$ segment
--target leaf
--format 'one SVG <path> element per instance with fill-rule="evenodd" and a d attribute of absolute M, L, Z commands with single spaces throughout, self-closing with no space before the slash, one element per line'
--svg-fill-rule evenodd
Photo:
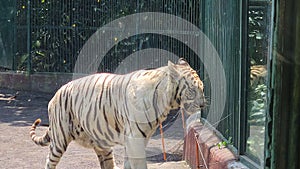
<path fill-rule="evenodd" d="M 228 139 L 228 143 L 231 144 L 232 143 L 232 139 L 231 135 Z"/>
<path fill-rule="evenodd" d="M 220 142 L 215 145 L 217 145 L 219 149 L 221 149 L 222 143 L 223 142 Z"/>

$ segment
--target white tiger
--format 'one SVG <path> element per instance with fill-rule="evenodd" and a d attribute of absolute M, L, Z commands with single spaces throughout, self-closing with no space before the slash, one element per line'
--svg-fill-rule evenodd
<path fill-rule="evenodd" d="M 162 67 L 150 70 L 139 70 L 125 75 L 121 75 L 105 73 L 95 74 L 72 81 L 61 87 L 49 103 L 48 107 L 49 123 L 49 127 L 45 134 L 41 137 L 36 136 L 35 132 L 36 126 L 42 121 L 38 118 L 33 124 L 30 131 L 31 138 L 37 145 L 46 146 L 50 145 L 50 151 L 47 159 L 45 169 L 55 168 L 66 149 L 69 143 L 73 140 L 86 147 L 93 148 L 97 155 L 102 169 L 109 169 L 116 168 L 112 151 L 112 147 L 117 144 L 124 145 L 127 156 L 124 164 L 124 168 L 141 169 L 146 169 L 145 147 L 150 137 L 155 131 L 159 124 L 165 120 L 170 110 L 175 109 L 182 108 L 189 114 L 196 112 L 205 106 L 205 100 L 203 92 L 203 84 L 196 72 L 190 66 L 184 59 L 179 59 L 178 64 L 174 64 L 169 61 L 167 66 Z"/>

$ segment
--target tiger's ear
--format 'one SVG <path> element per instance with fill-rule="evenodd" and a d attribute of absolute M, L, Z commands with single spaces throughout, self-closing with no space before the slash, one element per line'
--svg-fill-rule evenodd
<path fill-rule="evenodd" d="M 177 63 L 179 65 L 186 66 L 190 66 L 187 61 L 183 58 L 180 58 Z"/>
<path fill-rule="evenodd" d="M 168 64 L 169 74 L 172 78 L 176 79 L 180 79 L 180 73 L 178 69 L 176 64 L 175 64 L 170 61 L 168 61 Z"/>

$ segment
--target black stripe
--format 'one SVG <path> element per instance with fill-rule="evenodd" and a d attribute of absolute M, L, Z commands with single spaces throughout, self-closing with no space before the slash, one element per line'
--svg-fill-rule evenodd
<path fill-rule="evenodd" d="M 121 115 L 122 124 L 121 124 L 123 131 L 124 133 L 125 131 L 124 129 L 125 123 L 123 115 Z"/>
<path fill-rule="evenodd" d="M 119 117 L 117 111 L 115 107 L 114 108 L 114 112 L 115 118 L 114 116 L 115 122 L 115 129 L 118 133 L 119 136 L 120 134 L 120 128 L 119 127 L 120 123 L 118 117 Z"/>
<path fill-rule="evenodd" d="M 81 90 L 82 94 L 85 94 L 85 99 L 87 96 L 87 92 L 83 89 L 86 89 L 86 86 L 87 82 L 85 82 L 90 80 L 88 78 L 87 80 L 83 82 L 83 87 L 82 85 Z"/>
<path fill-rule="evenodd" d="M 102 160 L 102 163 L 109 160 L 113 160 L 113 158 L 109 158 Z"/>
<path fill-rule="evenodd" d="M 101 135 L 103 135 L 102 129 L 100 125 L 100 123 L 101 122 L 97 121 L 97 128 Z"/>
<path fill-rule="evenodd" d="M 59 149 L 58 148 L 56 145 L 55 149 L 58 153 L 63 154 L 61 150 Z"/>
<path fill-rule="evenodd" d="M 101 104 L 98 102 L 98 98 L 97 96 L 94 104 L 95 104 L 94 107 L 95 105 L 95 112 L 93 112 L 94 114 L 94 121 L 96 121 L 96 117 L 98 116 L 96 116 L 98 113 L 97 109 L 98 111 L 98 105 L 97 104 Z M 100 111 L 100 110 L 99 109 L 99 111 Z"/>
<path fill-rule="evenodd" d="M 121 100 L 121 97 L 124 96 L 120 93 L 122 93 L 122 89 L 124 88 L 120 87 L 119 88 L 119 100 Z M 124 77 L 126 76 L 121 76 L 120 80 L 121 78 L 121 82 L 120 82 L 119 86 L 123 86 L 123 83 L 125 78 Z"/>
<path fill-rule="evenodd" d="M 119 117 L 118 110 L 117 111 L 116 107 L 114 107 L 114 116 L 116 123 L 120 124 L 118 117 Z"/>
<path fill-rule="evenodd" d="M 176 101 L 179 106 L 181 103 L 181 99 L 179 98 L 177 98 Z"/>
<path fill-rule="evenodd" d="M 100 145 L 106 147 L 110 146 L 109 145 L 106 140 L 107 139 L 102 139 L 98 136 L 100 135 L 96 135 L 98 134 L 94 131 L 96 130 L 92 130 L 93 135 L 96 137 L 96 142 Z"/>
<path fill-rule="evenodd" d="M 63 140 L 62 139 L 61 137 L 60 140 L 61 140 L 64 142 L 62 144 L 64 145 L 61 145 L 65 147 L 63 147 L 65 151 L 67 142 L 66 133 L 64 131 L 64 129 L 62 125 L 61 120 L 59 122 L 59 126 L 60 126 L 63 139 Z"/>
<path fill-rule="evenodd" d="M 70 133 L 70 137 L 71 136 L 74 141 L 75 139 L 75 135 L 74 137 L 73 133 Z"/>
<path fill-rule="evenodd" d="M 63 113 L 64 115 L 62 105 L 63 105 L 62 100 L 63 100 L 61 91 L 59 94 L 58 102 L 59 103 L 55 105 L 55 109 L 56 113 L 55 111 L 56 115 L 58 121 L 59 119 L 59 123 L 61 123 L 61 121 L 63 118 Z M 56 110 L 57 109 L 59 110 Z"/>
<path fill-rule="evenodd" d="M 70 112 L 68 113 L 69 117 L 69 125 L 71 125 L 72 127 L 69 129 L 71 130 L 73 126 L 73 120 L 73 113 Z"/>
<path fill-rule="evenodd" d="M 102 84 L 102 88 L 100 93 L 99 106 L 100 111 L 101 109 L 102 99 L 104 90 L 105 84 L 106 81 L 109 76 L 110 75 L 106 75 L 106 78 L 105 76 L 104 80 Z"/>
<path fill-rule="evenodd" d="M 91 85 L 95 85 L 95 83 L 93 84 L 92 82 L 95 77 L 95 75 L 90 75 L 92 76 L 88 76 L 86 80 L 85 82 L 84 80 L 84 84 L 85 84 L 84 87 L 81 89 L 85 90 L 82 92 L 85 93 L 85 99 L 87 99 L 87 95 L 89 90 L 91 89 Z M 89 86 L 85 86 L 87 83 L 88 85 Z"/>
<path fill-rule="evenodd" d="M 109 123 L 107 119 L 106 110 L 105 112 L 105 108 L 104 104 L 102 110 L 103 112 L 104 118 L 107 124 Z"/>
<path fill-rule="evenodd" d="M 174 98 L 175 101 L 176 99 L 178 94 L 179 88 L 179 84 L 176 88 Z"/>
<path fill-rule="evenodd" d="M 111 102 L 110 92 L 111 82 L 111 78 L 110 80 L 106 86 L 106 93 L 105 91 L 106 95 L 106 100 L 110 100 Z M 111 104 L 110 103 L 110 105 L 111 105 Z"/>
<path fill-rule="evenodd" d="M 181 100 L 182 93 L 183 91 L 186 87 L 186 85 L 182 85 L 184 86 L 182 87 L 179 93 L 179 97 Z"/>
<path fill-rule="evenodd" d="M 120 79 L 120 76 L 116 75 L 115 75 L 111 81 L 112 83 L 111 82 L 111 87 L 108 89 L 110 89 L 109 92 L 109 105 L 112 106 L 112 97 L 113 95 L 112 96 L 112 92 L 113 94 L 116 89 L 116 83 L 117 85 Z"/>
<path fill-rule="evenodd" d="M 89 99 L 90 102 L 93 96 L 94 96 L 95 88 L 95 87 L 98 82 L 100 78 L 99 75 L 94 83 L 93 87 L 92 88 L 91 95 Z"/>
<path fill-rule="evenodd" d="M 89 118 L 90 120 L 89 115 L 91 115 L 92 111 L 91 113 L 91 109 L 92 105 L 88 105 L 88 110 L 85 116 L 86 117 L 85 120 L 86 125 L 84 125 L 88 128 L 86 129 L 90 129 L 93 128 L 89 125 L 92 124 L 88 122 L 90 121 Z"/>
<path fill-rule="evenodd" d="M 79 96 L 78 98 L 79 93 L 80 92 L 76 91 L 75 102 L 75 106 L 78 102 L 78 100 Z"/>
<path fill-rule="evenodd" d="M 65 98 L 64 105 L 66 110 L 67 110 L 68 102 L 68 94 Z"/>
<path fill-rule="evenodd" d="M 141 134 L 146 138 L 146 134 L 142 131 L 137 122 L 136 121 L 136 125 Z"/>
<path fill-rule="evenodd" d="M 107 156 L 106 157 L 111 155 L 113 151 L 108 152 L 106 155 L 103 156 Z"/>
<path fill-rule="evenodd" d="M 152 104 L 154 108 L 156 120 L 156 124 L 158 124 L 159 120 L 158 122 L 159 118 L 158 120 L 159 114 L 159 109 L 157 105 L 157 96 L 158 98 L 157 94 L 157 90 L 159 85 L 160 85 L 161 81 L 156 85 L 155 90 L 153 96 L 153 102 L 152 100 L 153 103 Z"/>
<path fill-rule="evenodd" d="M 111 107 L 112 103 L 112 92 L 114 88 L 112 87 L 116 84 L 114 84 L 116 80 L 114 79 L 118 77 L 116 75 L 115 74 L 114 76 L 110 81 L 108 85 L 108 87 L 107 92 L 108 92 L 107 96 L 109 100 L 109 104 Z"/>
<path fill-rule="evenodd" d="M 115 129 L 118 133 L 119 135 L 120 133 L 120 131 L 117 121 L 115 121 Z"/>
<path fill-rule="evenodd" d="M 67 87 L 67 86 L 65 86 L 64 89 L 61 94 L 63 95 L 64 98 L 66 93 Z"/>
<path fill-rule="evenodd" d="M 147 112 L 145 110 L 145 116 L 148 122 L 148 124 L 152 130 L 152 125 L 147 115 Z M 146 109 L 146 106 L 147 108 L 144 98 L 143 101 L 145 109 Z"/>
<path fill-rule="evenodd" d="M 63 102 L 63 95 L 61 91 L 59 99 L 59 105 L 62 111 L 62 105 L 64 105 Z"/>
<path fill-rule="evenodd" d="M 56 158 L 60 158 L 61 157 L 61 153 L 60 155 L 55 154 L 53 150 L 52 152 L 52 156 L 54 156 Z"/>
<path fill-rule="evenodd" d="M 64 143 L 66 143 L 66 136 L 64 131 L 64 127 L 62 121 L 62 120 L 66 119 L 64 118 L 65 114 L 66 113 L 62 113 L 64 112 L 61 105 L 62 99 L 60 96 L 59 104 L 60 103 L 59 107 L 60 111 L 61 112 L 55 112 L 58 113 L 58 117 L 56 115 L 57 120 L 58 119 L 58 123 L 60 131 L 62 134 Z M 61 96 L 62 96 L 63 95 L 59 95 Z"/>
<path fill-rule="evenodd" d="M 82 117 L 83 110 L 83 106 L 84 98 L 82 98 L 80 103 L 79 106 L 79 111 L 78 109 L 79 113 L 79 116 Z"/>
<path fill-rule="evenodd" d="M 108 139 L 110 143 L 112 139 L 109 137 L 110 136 L 106 134 L 108 133 L 104 133 L 104 136 L 107 141 Z"/>
<path fill-rule="evenodd" d="M 136 79 L 137 78 L 138 78 L 142 75 L 139 71 L 135 73 L 137 73 Z"/>
<path fill-rule="evenodd" d="M 111 107 L 112 103 L 112 99 L 111 101 L 112 96 L 111 91 L 112 90 L 108 89 L 109 91 L 107 96 L 108 96 L 109 100 L 109 104 Z M 110 86 L 110 88 L 111 88 L 111 87 Z"/>
<path fill-rule="evenodd" d="M 63 151 L 65 152 L 67 148 L 68 144 L 67 146 L 67 142 L 65 142 L 63 146 Z"/>
<path fill-rule="evenodd" d="M 159 71 L 158 71 L 149 79 L 151 80 L 159 76 L 160 76 L 161 72 Z"/>
<path fill-rule="evenodd" d="M 131 136 L 133 132 L 132 133 L 132 128 L 130 126 L 130 122 L 128 117 L 125 113 L 126 117 L 124 118 L 127 120 L 130 131 Z"/>
<path fill-rule="evenodd" d="M 114 140 L 114 135 L 110 129 L 110 124 L 107 125 L 107 130 L 110 137 L 109 136 L 110 140 Z"/>
<path fill-rule="evenodd" d="M 49 156 L 49 161 L 52 163 L 58 163 L 58 159 L 57 161 L 53 159 L 52 160 Z"/>
<path fill-rule="evenodd" d="M 72 103 L 73 99 L 71 96 L 72 96 L 70 91 L 68 98 L 69 96 L 70 100 L 69 103 L 70 101 L 69 105 L 70 103 L 70 108 L 69 109 L 70 113 L 74 114 L 73 113 L 73 101 Z"/>
<path fill-rule="evenodd" d="M 46 137 L 45 135 L 45 140 L 48 142 L 50 142 L 50 138 L 48 132 L 47 133 Z"/>

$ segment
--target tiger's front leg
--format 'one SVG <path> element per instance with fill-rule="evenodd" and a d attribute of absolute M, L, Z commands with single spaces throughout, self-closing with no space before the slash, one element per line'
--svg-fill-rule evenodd
<path fill-rule="evenodd" d="M 126 156 L 124 162 L 124 169 L 147 169 L 146 156 L 145 148 L 146 146 L 146 142 L 144 138 L 128 138 L 126 141 L 125 146 L 125 150 Z"/>

